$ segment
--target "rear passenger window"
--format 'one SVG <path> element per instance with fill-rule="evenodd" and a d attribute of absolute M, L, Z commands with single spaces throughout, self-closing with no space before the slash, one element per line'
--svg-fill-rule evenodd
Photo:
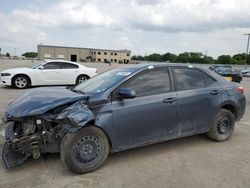
<path fill-rule="evenodd" d="M 135 77 L 132 78 L 122 86 L 122 87 L 134 89 L 137 97 L 151 95 L 169 92 L 171 90 L 170 85 L 170 81 L 168 69 L 157 69 L 155 70 L 151 70 L 135 76 Z"/>
<path fill-rule="evenodd" d="M 196 69 L 190 68 L 174 68 L 174 72 L 176 81 L 176 84 L 177 90 L 185 90 L 202 88 L 206 86 L 205 83 L 204 77 L 202 72 Z"/>
<path fill-rule="evenodd" d="M 216 80 L 207 74 L 205 72 L 204 75 L 206 86 L 209 86 L 213 84 Z"/>
<path fill-rule="evenodd" d="M 73 64 L 69 63 L 61 62 L 61 69 L 78 69 L 78 65 Z"/>

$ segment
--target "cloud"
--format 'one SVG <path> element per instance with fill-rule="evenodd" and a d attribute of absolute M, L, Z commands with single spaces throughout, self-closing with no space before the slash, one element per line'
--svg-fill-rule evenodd
<path fill-rule="evenodd" d="M 46 40 L 47 36 L 48 35 L 44 32 L 37 29 L 38 28 L 29 27 L 17 21 L 10 16 L 7 16 L 1 13 L 0 14 L 0 21 L 1 25 L 0 30 L 0 37 L 1 45 L 2 47 L 11 48 L 18 48 L 27 49 L 34 48 L 34 44 L 38 44 L 42 41 Z"/>
<path fill-rule="evenodd" d="M 45 44 L 61 44 L 65 45 L 108 48 L 129 48 L 135 53 L 141 53 L 162 52 L 170 51 L 175 53 L 194 50 L 203 52 L 207 50 L 216 56 L 221 52 L 226 53 L 240 52 L 245 46 L 245 39 L 242 33 L 250 31 L 250 12 L 248 9 L 250 6 L 250 0 L 241 0 L 240 2 L 236 0 L 127 0 L 69 0 L 52 1 L 46 0 L 37 0 L 35 1 L 30 1 L 30 4 L 19 6 L 15 4 L 12 9 L 4 10 L 1 6 L 0 13 L 0 39 L 2 47 L 19 46 L 24 49 L 29 48 L 35 49 L 38 43 L 42 42 Z"/>
<path fill-rule="evenodd" d="M 131 29 L 139 29 L 149 31 L 158 31 L 170 33 L 173 32 L 205 32 L 218 29 L 250 27 L 250 13 L 248 9 L 250 2 L 247 0 L 243 0 L 239 3 L 235 0 L 158 0 L 106 0 L 105 2 L 101 0 L 92 0 L 88 1 L 80 0 L 74 0 L 68 1 L 64 0 L 50 5 L 45 9 L 15 9 L 9 14 L 21 22 L 26 24 L 28 23 L 37 27 L 61 27 L 74 29 L 96 27 L 111 28 L 123 30 L 128 28 Z"/>
<path fill-rule="evenodd" d="M 31 25 L 43 27 L 60 27 L 69 28 L 92 27 L 108 27 L 112 23 L 112 19 L 99 9 L 97 5 L 83 1 L 77 1 L 63 1 L 60 3 L 47 8 L 46 10 L 35 11 L 31 10 L 22 10 L 16 9 L 11 12 L 11 16 L 18 18 L 22 22 L 30 22 Z"/>
<path fill-rule="evenodd" d="M 187 1 L 181 0 L 174 0 L 158 1 L 154 5 L 148 2 L 143 4 L 141 0 L 130 0 L 130 7 L 131 12 L 127 18 L 127 21 L 134 29 L 151 30 L 166 32 L 206 32 L 214 30 L 239 27 L 250 27 L 250 18 L 249 20 L 250 13 L 247 7 L 250 7 L 250 1 L 244 0 L 239 3 L 235 0 L 191 0 Z"/>

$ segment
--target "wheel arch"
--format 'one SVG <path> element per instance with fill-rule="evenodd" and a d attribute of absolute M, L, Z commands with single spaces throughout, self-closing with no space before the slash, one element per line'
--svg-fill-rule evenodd
<path fill-rule="evenodd" d="M 76 79 L 75 82 L 77 85 L 77 82 L 79 78 L 79 77 L 84 76 L 88 77 L 88 79 L 92 78 L 87 74 L 79 74 Z"/>
<path fill-rule="evenodd" d="M 86 127 L 90 127 L 93 126 L 101 130 L 106 136 L 109 142 L 110 148 L 112 151 L 112 144 L 110 136 L 104 128 L 96 124 L 94 120 L 89 121 L 86 125 L 86 126 L 82 127 L 82 128 Z"/>
<path fill-rule="evenodd" d="M 27 77 L 29 82 L 29 86 L 33 85 L 32 84 L 32 81 L 29 75 L 28 75 L 24 73 L 19 73 L 15 75 L 11 78 L 11 83 L 13 87 L 14 81 L 14 79 L 18 76 L 23 76 Z"/>
<path fill-rule="evenodd" d="M 225 102 L 220 105 L 220 109 L 226 109 L 230 111 L 234 116 L 236 121 L 237 117 L 237 111 L 236 104 L 232 103 L 234 102 L 226 101 L 228 102 Z"/>

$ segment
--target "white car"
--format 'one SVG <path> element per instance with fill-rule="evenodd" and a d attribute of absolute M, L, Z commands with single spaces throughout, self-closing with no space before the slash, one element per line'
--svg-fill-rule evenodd
<path fill-rule="evenodd" d="M 31 68 L 16 68 L 4 70 L 1 74 L 1 85 L 12 86 L 18 88 L 26 88 L 30 86 L 47 85 L 72 85 L 81 83 L 94 76 L 98 73 L 96 68 L 89 68 L 80 64 L 68 61 L 58 60 L 52 60 L 47 62 L 44 62 Z"/>

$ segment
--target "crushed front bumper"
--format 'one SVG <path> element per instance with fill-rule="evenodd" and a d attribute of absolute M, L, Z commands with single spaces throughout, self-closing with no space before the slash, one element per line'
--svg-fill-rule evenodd
<path fill-rule="evenodd" d="M 23 163 L 23 162 L 29 157 L 25 155 L 27 154 L 23 154 L 19 152 L 15 152 L 12 148 L 11 145 L 11 141 L 14 137 L 14 122 L 8 122 L 6 123 L 5 136 L 6 141 L 5 143 L 2 152 L 2 158 L 5 164 L 6 168 L 10 168 L 18 165 Z"/>

